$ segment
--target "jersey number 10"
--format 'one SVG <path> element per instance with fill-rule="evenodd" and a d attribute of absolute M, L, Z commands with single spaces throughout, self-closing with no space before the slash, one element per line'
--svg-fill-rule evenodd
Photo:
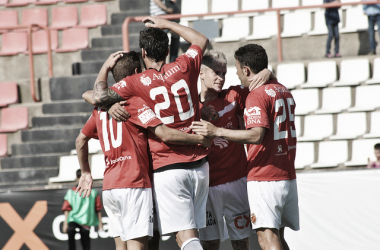
<path fill-rule="evenodd" d="M 110 149 L 110 145 L 107 127 L 107 118 L 109 121 L 109 130 L 111 134 L 111 139 L 112 147 L 115 148 L 119 148 L 122 142 L 122 122 L 117 122 L 117 127 L 116 140 L 115 138 L 113 128 L 113 124 L 114 120 L 105 112 L 101 112 L 100 115 L 100 119 L 102 122 L 102 131 L 104 146 L 105 151 L 109 151 Z"/>

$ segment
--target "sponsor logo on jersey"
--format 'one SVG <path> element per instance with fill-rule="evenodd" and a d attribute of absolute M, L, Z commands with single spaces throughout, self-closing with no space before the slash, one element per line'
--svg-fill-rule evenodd
<path fill-rule="evenodd" d="M 144 86 L 149 86 L 151 84 L 151 80 L 149 76 L 145 76 L 145 74 L 143 74 L 140 78 L 140 80 Z"/>
<path fill-rule="evenodd" d="M 150 107 L 144 104 L 143 103 L 143 108 L 139 109 L 138 110 L 138 117 L 143 124 L 146 124 L 152 120 L 156 117 L 155 113 L 150 109 Z"/>
<path fill-rule="evenodd" d="M 244 110 L 244 114 L 246 118 L 246 125 L 249 125 L 255 123 L 261 123 L 261 112 L 259 107 L 255 106 L 251 108 L 249 108 Z"/>
<path fill-rule="evenodd" d="M 249 210 L 238 214 L 233 214 L 232 217 L 234 217 L 234 224 L 237 229 L 242 229 L 247 228 L 251 225 L 250 224 Z"/>
<path fill-rule="evenodd" d="M 213 139 L 214 145 L 219 147 L 221 149 L 227 147 L 228 147 L 228 140 L 216 137 L 216 138 Z"/>
<path fill-rule="evenodd" d="M 106 161 L 107 167 L 110 165 L 112 165 L 118 162 L 120 162 L 126 160 L 130 160 L 132 159 L 131 156 L 120 156 L 119 158 L 112 160 L 113 159 L 109 160 L 108 159 L 107 157 Z"/>
<path fill-rule="evenodd" d="M 278 153 L 282 152 L 282 145 L 278 145 Z"/>
<path fill-rule="evenodd" d="M 214 218 L 213 217 L 211 212 L 207 211 L 206 212 L 206 226 L 211 226 L 216 225 L 216 219 Z"/>
<path fill-rule="evenodd" d="M 252 224 L 255 224 L 257 220 L 256 215 L 253 213 L 251 213 L 251 220 Z"/>
<path fill-rule="evenodd" d="M 279 93 L 284 93 L 291 92 L 285 87 L 279 87 L 273 86 L 273 90 L 272 88 L 265 87 L 265 91 L 270 97 L 274 97 L 276 96 L 276 92 Z"/>
<path fill-rule="evenodd" d="M 288 151 L 293 150 L 291 149 L 296 149 L 296 145 L 291 145 L 293 146 L 288 146 Z"/>
<path fill-rule="evenodd" d="M 281 146 L 283 145 L 277 145 L 277 154 L 274 155 L 276 156 L 280 156 L 287 155 L 287 151 L 284 151 L 283 147 Z"/>
<path fill-rule="evenodd" d="M 267 94 L 268 95 L 271 97 L 275 97 L 276 96 L 276 92 L 272 89 L 269 89 L 265 88 L 265 91 Z"/>
<path fill-rule="evenodd" d="M 127 84 L 126 83 L 124 80 L 123 80 L 119 81 L 119 82 L 114 84 L 113 87 L 117 88 L 119 90 L 121 88 L 126 87 Z"/>
<path fill-rule="evenodd" d="M 188 49 L 185 54 L 189 57 L 194 58 L 198 55 L 198 51 L 194 49 Z"/>

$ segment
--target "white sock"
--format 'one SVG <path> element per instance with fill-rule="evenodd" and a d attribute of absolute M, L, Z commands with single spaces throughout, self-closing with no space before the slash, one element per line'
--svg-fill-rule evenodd
<path fill-rule="evenodd" d="M 202 246 L 199 239 L 197 238 L 192 238 L 186 241 L 182 244 L 181 250 L 203 250 Z"/>

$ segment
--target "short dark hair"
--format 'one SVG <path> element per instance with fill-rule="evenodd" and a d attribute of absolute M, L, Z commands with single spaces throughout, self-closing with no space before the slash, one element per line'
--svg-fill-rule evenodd
<path fill-rule="evenodd" d="M 169 40 L 167 35 L 163 30 L 156 28 L 147 28 L 141 31 L 140 30 L 139 46 L 147 52 L 147 57 L 155 61 L 156 62 L 165 61 L 167 55 L 169 43 Z"/>
<path fill-rule="evenodd" d="M 378 143 L 374 145 L 374 149 L 379 150 L 380 148 L 380 143 Z"/>
<path fill-rule="evenodd" d="M 252 72 L 256 74 L 268 67 L 268 58 L 265 49 L 261 46 L 257 44 L 248 44 L 246 45 L 241 47 L 236 51 L 234 56 L 235 58 L 239 63 L 241 67 L 246 66 L 248 66 Z"/>
<path fill-rule="evenodd" d="M 116 64 L 112 69 L 111 71 L 115 82 L 119 82 L 121 80 L 126 77 L 134 74 L 135 72 L 136 67 L 139 74 L 140 73 L 142 72 L 141 60 L 140 62 L 141 53 L 133 51 L 127 53 L 123 53 L 123 57 L 121 57 L 117 60 Z"/>
<path fill-rule="evenodd" d="M 79 178 L 81 177 L 81 169 L 78 169 L 76 172 L 76 177 Z"/>

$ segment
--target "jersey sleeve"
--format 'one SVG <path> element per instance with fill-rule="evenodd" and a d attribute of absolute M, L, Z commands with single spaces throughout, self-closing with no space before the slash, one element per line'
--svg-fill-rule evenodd
<path fill-rule="evenodd" d="M 190 72 L 190 73 L 199 74 L 201 63 L 203 56 L 203 52 L 199 46 L 197 45 L 191 45 L 185 53 L 184 53 L 176 59 L 176 63 L 178 63 L 183 72 L 191 71 Z"/>
<path fill-rule="evenodd" d="M 71 211 L 72 209 L 72 208 L 70 204 L 67 200 L 64 200 L 64 202 L 62 206 L 62 211 Z"/>
<path fill-rule="evenodd" d="M 96 196 L 95 204 L 95 208 L 96 212 L 99 212 L 103 207 L 99 194 Z"/>
<path fill-rule="evenodd" d="M 134 77 L 133 76 L 129 76 L 116 83 L 111 87 L 109 88 L 112 89 L 114 91 L 121 97 L 125 100 L 128 100 L 134 96 L 135 96 L 134 90 L 135 92 L 135 90 L 133 86 L 133 81 Z"/>
<path fill-rule="evenodd" d="M 151 127 L 155 127 L 161 124 L 162 124 L 161 120 L 157 117 L 153 110 L 146 104 L 144 100 L 138 97 L 134 97 L 129 101 L 130 105 L 126 107 L 126 110 L 130 113 L 131 117 L 130 116 L 129 121 L 133 123 L 146 129 L 146 128 Z"/>
<path fill-rule="evenodd" d="M 255 93 L 256 91 L 255 92 L 251 92 L 248 96 L 246 100 L 246 105 L 245 109 L 244 114 L 245 125 L 247 129 L 257 127 L 271 128 L 270 127 L 269 117 L 267 105 L 265 97 L 262 93 L 258 92 L 259 93 Z"/>
<path fill-rule="evenodd" d="M 96 126 L 95 115 L 96 109 L 94 109 L 92 114 L 84 126 L 81 131 L 84 135 L 91 138 L 98 139 L 97 129 Z"/>

